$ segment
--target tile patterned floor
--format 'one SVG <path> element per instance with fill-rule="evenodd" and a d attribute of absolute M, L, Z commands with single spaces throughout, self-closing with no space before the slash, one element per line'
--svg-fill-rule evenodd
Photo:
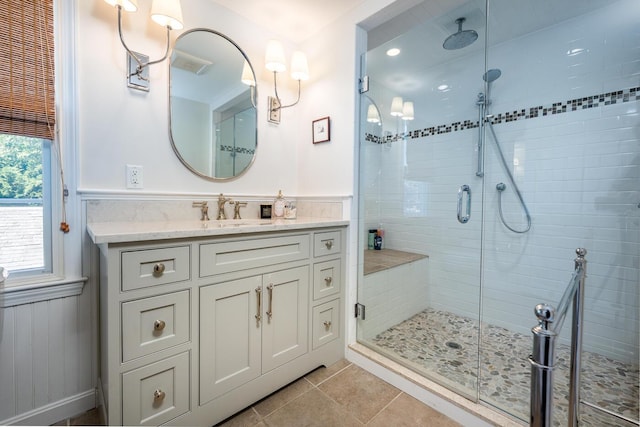
<path fill-rule="evenodd" d="M 362 426 L 379 427 L 408 427 L 423 426 L 456 427 L 461 425 L 366 371 L 344 360 L 331 366 L 319 368 L 219 424 L 220 427 L 358 427 Z M 61 421 L 54 426 L 79 425 L 100 425 L 98 412 L 94 409 L 77 417 Z"/>
<path fill-rule="evenodd" d="M 456 390 L 474 395 L 479 380 L 483 400 L 525 420 L 529 417 L 530 367 L 527 358 L 531 351 L 532 338 L 494 325 L 482 324 L 482 350 L 478 355 L 478 321 L 442 311 L 428 309 L 376 336 L 368 344 L 389 357 L 423 373 Z M 638 365 L 625 364 L 594 353 L 582 352 L 581 398 L 631 419 L 638 419 L 639 407 L 639 374 Z M 554 392 L 556 412 L 554 418 L 554 425 L 566 425 L 568 401 L 568 367 L 570 359 L 568 346 L 560 344 L 557 348 L 556 386 Z M 585 408 L 582 404 L 582 425 L 601 426 L 627 426 L 632 424 Z"/>
<path fill-rule="evenodd" d="M 226 427 L 286 427 L 297 426 L 320 427 L 347 427 L 351 426 L 394 427 L 434 426 L 445 427 L 461 426 L 456 422 L 355 365 L 343 360 L 329 367 L 318 369 L 218 425 Z"/>

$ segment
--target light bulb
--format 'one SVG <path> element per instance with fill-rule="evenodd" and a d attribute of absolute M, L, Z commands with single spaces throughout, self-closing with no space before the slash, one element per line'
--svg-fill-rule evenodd
<path fill-rule="evenodd" d="M 402 110 L 402 120 L 414 120 L 414 107 L 413 102 L 412 102 L 406 101 L 408 102 L 404 102 Z"/>
<path fill-rule="evenodd" d="M 295 80 L 307 80 L 309 77 L 309 72 L 307 60 L 306 56 L 303 52 L 297 51 L 292 54 L 291 69 L 291 77 Z"/>
<path fill-rule="evenodd" d="M 121 6 L 125 12 L 133 12 L 137 11 L 137 0 L 105 0 L 106 3 L 112 6 Z"/>
<path fill-rule="evenodd" d="M 151 19 L 155 22 L 164 27 L 169 27 L 174 30 L 178 30 L 183 28 L 183 22 L 181 6 L 179 0 L 153 0 L 151 11 Z"/>
<path fill-rule="evenodd" d="M 282 72 L 286 71 L 286 65 L 285 60 L 284 49 L 281 43 L 275 40 L 270 40 L 267 45 L 266 49 L 265 60 L 265 64 L 266 68 L 270 71 L 277 72 Z"/>
<path fill-rule="evenodd" d="M 241 76 L 241 82 L 246 85 L 250 86 L 254 86 L 256 85 L 251 67 L 250 67 L 248 62 L 245 59 L 244 63 Z"/>
<path fill-rule="evenodd" d="M 374 123 L 378 123 L 381 121 L 380 120 L 377 108 L 373 105 L 369 105 L 367 113 L 367 122 Z"/>
<path fill-rule="evenodd" d="M 390 113 L 392 116 L 401 117 L 403 113 L 402 114 L 403 106 L 403 101 L 401 97 L 394 97 L 392 100 L 391 109 Z"/>

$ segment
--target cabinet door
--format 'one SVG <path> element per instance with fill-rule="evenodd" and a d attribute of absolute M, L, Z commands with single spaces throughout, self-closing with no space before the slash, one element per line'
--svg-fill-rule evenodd
<path fill-rule="evenodd" d="M 306 353 L 308 349 L 308 304 L 309 282 L 309 266 L 295 268 L 264 275 L 263 280 L 264 290 L 263 295 L 264 301 L 262 354 L 263 374 Z"/>
<path fill-rule="evenodd" d="M 255 317 L 260 311 L 262 284 L 262 276 L 256 276 L 203 287 L 200 290 L 200 404 L 203 404 L 261 375 L 260 357 L 261 321 Z"/>

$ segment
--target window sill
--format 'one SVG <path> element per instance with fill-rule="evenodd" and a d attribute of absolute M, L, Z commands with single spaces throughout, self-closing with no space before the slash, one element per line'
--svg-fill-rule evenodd
<path fill-rule="evenodd" d="M 68 279 L 51 282 L 29 285 L 0 287 L 0 308 L 4 308 L 65 297 L 76 296 L 81 294 L 85 283 L 88 279 L 87 277 L 81 277 L 76 279 Z"/>

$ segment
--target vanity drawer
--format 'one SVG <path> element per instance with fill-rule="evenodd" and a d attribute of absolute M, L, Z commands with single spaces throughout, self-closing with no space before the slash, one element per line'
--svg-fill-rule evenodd
<path fill-rule="evenodd" d="M 189 341 L 190 337 L 189 321 L 190 317 L 190 297 L 189 290 L 122 303 L 122 361 L 124 362 Z"/>
<path fill-rule="evenodd" d="M 313 326 L 312 347 L 315 349 L 340 337 L 340 299 L 335 299 L 335 300 L 322 304 L 313 308 L 312 320 Z"/>
<path fill-rule="evenodd" d="M 333 231 L 329 232 L 315 233 L 314 236 L 314 256 L 317 257 L 334 254 L 339 254 L 341 251 L 341 246 L 340 231 Z"/>
<path fill-rule="evenodd" d="M 122 280 L 122 290 L 127 291 L 152 286 L 171 283 L 188 280 L 190 277 L 190 246 L 174 247 L 121 252 Z"/>
<path fill-rule="evenodd" d="M 318 300 L 325 297 L 339 293 L 341 288 L 341 263 L 340 259 L 328 261 L 314 264 L 313 285 L 313 299 Z"/>
<path fill-rule="evenodd" d="M 160 425 L 166 423 L 188 411 L 189 407 L 190 383 L 189 352 L 180 354 L 126 373 L 122 374 L 123 425 Z"/>
<path fill-rule="evenodd" d="M 201 278 L 218 274 L 272 265 L 309 258 L 309 238 L 307 234 L 291 236 L 237 241 L 204 244 L 200 245 L 200 268 L 199 273 Z"/>

